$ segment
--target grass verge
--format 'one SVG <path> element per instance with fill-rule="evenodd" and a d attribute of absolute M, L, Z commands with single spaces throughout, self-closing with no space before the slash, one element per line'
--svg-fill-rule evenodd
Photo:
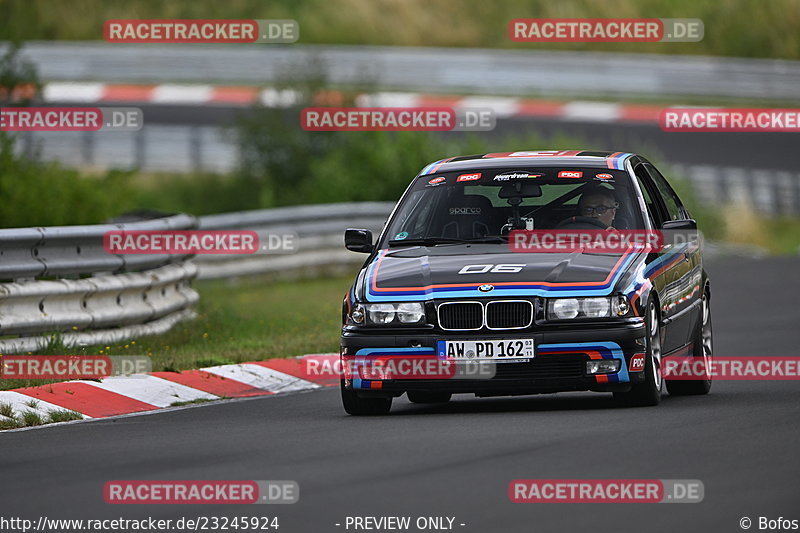
<path fill-rule="evenodd" d="M 195 286 L 200 294 L 199 316 L 197 320 L 180 325 L 165 335 L 140 340 L 136 352 L 151 355 L 154 370 L 178 371 L 192 368 L 314 353 L 338 351 L 341 301 L 352 280 L 352 276 L 311 279 L 299 281 L 273 281 L 255 278 L 232 283 L 226 280 L 198 282 Z"/>
<path fill-rule="evenodd" d="M 25 410 L 21 412 L 17 413 L 9 403 L 0 403 L 0 430 L 16 429 L 26 427 L 38 426 L 53 423 L 64 422 L 74 420 L 79 420 L 83 418 L 79 413 L 68 410 L 56 410 L 50 411 L 44 416 L 37 412 L 30 410 Z M 38 402 L 33 401 L 25 404 L 36 409 Z"/>
<path fill-rule="evenodd" d="M 190 405 L 207 403 L 217 401 L 217 399 L 207 399 L 199 398 L 199 399 L 188 401 L 177 401 L 170 404 L 171 407 L 176 407 Z M 222 397 L 219 399 L 228 399 L 223 397 Z"/>
<path fill-rule="evenodd" d="M 125 2 L 102 2 L 95 0 L 74 0 L 70 2 L 53 2 L 45 0 L 6 0 L 0 24 L 0 39 L 27 39 L 102 40 L 103 21 L 112 19 L 294 19 L 300 24 L 300 44 L 337 44 L 508 48 L 522 50 L 543 50 L 547 49 L 684 54 L 704 54 L 749 57 L 793 58 L 800 57 L 800 36 L 797 31 L 800 13 L 794 0 L 772 0 L 761 2 L 749 0 L 643 0 L 620 2 L 596 0 L 573 0 L 562 2 L 542 0 L 505 0 L 501 2 L 486 2 L 479 0 L 381 0 L 293 1 L 232 0 L 216 3 L 203 3 L 190 0 L 175 0 L 167 3 L 148 0 L 132 0 Z M 705 34 L 701 42 L 681 43 L 516 43 L 509 38 L 508 23 L 512 18 L 656 18 L 698 18 L 704 20 Z"/>

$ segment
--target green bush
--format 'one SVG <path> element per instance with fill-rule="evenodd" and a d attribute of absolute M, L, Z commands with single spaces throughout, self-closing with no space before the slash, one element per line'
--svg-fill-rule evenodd
<path fill-rule="evenodd" d="M 238 178 L 253 188 L 253 195 L 262 207 L 298 204 L 352 201 L 396 200 L 411 180 L 426 163 L 455 153 L 453 143 L 424 132 L 306 132 L 297 127 L 298 121 L 294 122 L 294 129 L 287 123 L 276 136 L 268 125 L 273 121 L 265 121 L 259 128 L 247 125 L 241 141 L 246 153 Z"/>
<path fill-rule="evenodd" d="M 16 147 L 16 137 L 0 130 L 0 227 L 14 227 L 98 223 L 129 208 L 131 200 L 129 185 L 129 175 L 114 171 L 97 177 L 84 177 L 78 172 L 53 163 L 43 163 L 19 153 Z M 32 64 L 20 58 L 18 46 L 10 45 L 0 59 L 0 106 L 11 100 L 14 106 L 29 105 L 30 101 L 17 99 L 15 90 L 27 86 L 40 87 L 37 74 Z"/>
<path fill-rule="evenodd" d="M 132 203 L 141 209 L 152 209 L 168 212 L 183 212 L 199 216 L 217 213 L 262 208 L 253 192 L 255 187 L 245 179 L 235 175 L 203 174 L 160 174 L 140 176 L 134 182 Z"/>
<path fill-rule="evenodd" d="M 112 172 L 99 176 L 84 177 L 79 172 L 54 163 L 42 163 L 17 154 L 14 149 L 15 139 L 9 135 L 0 132 L 0 197 L 2 204 L 0 211 L 0 227 L 13 227 L 99 223 L 132 207 L 130 175 L 126 173 Z"/>

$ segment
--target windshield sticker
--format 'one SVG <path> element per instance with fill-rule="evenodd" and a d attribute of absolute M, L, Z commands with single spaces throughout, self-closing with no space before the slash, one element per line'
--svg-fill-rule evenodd
<path fill-rule="evenodd" d="M 481 177 L 481 173 L 475 173 L 471 174 L 465 174 L 459 175 L 456 181 L 458 182 L 467 181 L 472 181 L 479 180 Z"/>
<path fill-rule="evenodd" d="M 558 178 L 582 178 L 583 176 L 583 172 L 581 171 L 560 171 L 558 174 Z"/>
<path fill-rule="evenodd" d="M 482 210 L 478 207 L 455 207 L 449 209 L 449 215 L 480 215 Z"/>
<path fill-rule="evenodd" d="M 429 185 L 434 186 L 438 185 L 444 182 L 446 178 L 441 176 L 429 180 L 428 183 Z"/>
<path fill-rule="evenodd" d="M 595 175 L 596 180 L 597 179 L 604 180 L 612 180 L 614 179 L 613 175 L 606 173 L 600 173 Z"/>
<path fill-rule="evenodd" d="M 525 172 L 518 171 L 516 172 L 496 175 L 494 178 L 494 181 L 507 181 L 519 179 L 524 179 L 537 178 L 542 176 L 542 174 L 532 174 Z"/>
<path fill-rule="evenodd" d="M 401 232 L 396 235 L 395 234 L 394 240 L 403 240 L 407 238 L 409 234 L 407 233 L 409 232 Z"/>

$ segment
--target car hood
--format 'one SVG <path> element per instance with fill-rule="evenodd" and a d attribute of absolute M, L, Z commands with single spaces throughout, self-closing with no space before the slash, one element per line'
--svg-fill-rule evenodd
<path fill-rule="evenodd" d="M 397 301 L 442 298 L 463 298 L 553 296 L 597 296 L 611 294 L 638 254 L 560 253 L 517 253 L 509 251 L 507 245 L 461 245 L 456 246 L 418 247 L 380 250 L 367 267 L 363 281 L 364 296 L 367 301 Z"/>

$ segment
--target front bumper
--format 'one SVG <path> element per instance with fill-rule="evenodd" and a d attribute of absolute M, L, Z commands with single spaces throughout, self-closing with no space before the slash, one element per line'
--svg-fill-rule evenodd
<path fill-rule="evenodd" d="M 516 395 L 576 391 L 628 391 L 632 384 L 644 381 L 644 373 L 640 370 L 631 370 L 631 358 L 637 355 L 640 360 L 645 351 L 645 326 L 642 320 L 632 320 L 620 325 L 591 325 L 565 328 L 564 326 L 524 331 L 517 330 L 455 333 L 432 330 L 383 330 L 375 328 L 345 328 L 341 340 L 341 355 L 343 367 L 353 369 L 352 373 L 345 375 L 344 385 L 364 396 L 398 396 L 409 391 L 430 391 L 460 393 L 473 393 L 479 396 Z M 494 373 L 490 378 L 452 377 L 448 378 L 417 376 L 400 379 L 370 379 L 375 375 L 359 376 L 359 365 L 372 358 L 410 357 L 438 360 L 436 348 L 439 340 L 461 340 L 520 339 L 534 339 L 535 357 L 527 362 L 493 364 Z M 586 362 L 594 359 L 620 359 L 620 370 L 610 374 L 586 374 Z"/>

